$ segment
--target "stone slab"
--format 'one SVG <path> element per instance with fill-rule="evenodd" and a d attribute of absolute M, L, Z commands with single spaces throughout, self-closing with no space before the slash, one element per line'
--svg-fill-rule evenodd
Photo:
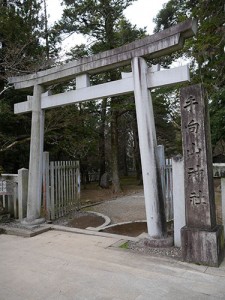
<path fill-rule="evenodd" d="M 197 228 L 189 228 L 185 226 L 181 230 L 182 254 L 184 261 L 199 264 L 201 264 L 213 267 L 219 267 L 219 266 L 223 260 L 224 256 L 224 237 L 223 226 L 219 225 L 212 230 L 205 230 Z"/>
<path fill-rule="evenodd" d="M 25 89 L 30 88 L 36 84 L 50 85 L 54 83 L 72 79 L 78 75 L 85 73 L 94 74 L 129 64 L 132 58 L 137 57 L 145 57 L 154 58 L 169 54 L 179 49 L 182 49 L 185 39 L 195 35 L 197 28 L 197 24 L 196 20 L 189 19 L 185 21 L 167 29 L 144 38 L 111 50 L 106 51 L 89 57 L 85 57 L 47 70 L 28 75 L 9 78 L 9 83 L 14 84 L 16 89 Z"/>

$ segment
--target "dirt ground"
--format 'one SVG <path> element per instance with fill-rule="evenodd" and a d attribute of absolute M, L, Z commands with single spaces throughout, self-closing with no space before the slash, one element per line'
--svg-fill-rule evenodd
<path fill-rule="evenodd" d="M 126 235 L 127 236 L 136 237 L 141 234 L 143 233 L 147 233 L 147 223 L 145 222 L 136 222 L 134 223 L 118 225 L 114 227 L 110 227 L 101 231 L 114 234 Z"/>
<path fill-rule="evenodd" d="M 80 213 L 73 219 L 69 222 L 68 221 L 68 226 L 82 229 L 86 229 L 88 227 L 97 227 L 103 224 L 104 224 L 105 220 L 103 217 L 92 214 L 88 214 L 84 215 L 83 213 Z"/>
<path fill-rule="evenodd" d="M 143 186 L 138 184 L 138 182 L 135 177 L 130 177 L 126 178 L 122 178 L 121 181 L 121 192 L 117 193 L 118 194 L 113 193 L 111 188 L 107 189 L 104 189 L 99 186 L 97 182 L 89 183 L 91 184 L 86 184 L 86 186 L 81 186 L 81 205 L 83 206 L 105 201 L 110 200 L 116 199 L 116 198 L 134 194 L 138 192 L 143 191 Z"/>

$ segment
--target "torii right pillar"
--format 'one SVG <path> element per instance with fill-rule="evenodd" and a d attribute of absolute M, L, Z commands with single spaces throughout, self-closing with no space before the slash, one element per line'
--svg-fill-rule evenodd
<path fill-rule="evenodd" d="M 185 196 L 186 226 L 181 229 L 182 256 L 184 261 L 196 263 L 205 265 L 218 267 L 222 261 L 224 256 L 224 236 L 223 225 L 216 225 L 216 216 L 214 192 L 210 131 L 208 112 L 207 108 L 208 104 L 206 94 L 203 87 L 200 84 L 191 86 L 181 89 L 181 112 L 182 132 L 183 144 L 184 166 Z"/>

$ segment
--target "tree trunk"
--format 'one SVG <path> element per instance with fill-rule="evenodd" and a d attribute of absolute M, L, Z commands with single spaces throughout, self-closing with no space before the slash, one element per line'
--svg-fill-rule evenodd
<path fill-rule="evenodd" d="M 132 124 L 133 129 L 134 145 L 134 154 L 135 164 L 137 180 L 139 180 L 139 183 L 142 184 L 142 174 L 141 161 L 139 145 L 138 129 L 137 126 L 136 112 L 134 112 L 133 116 L 134 116 Z"/>
<path fill-rule="evenodd" d="M 47 8 L 46 4 L 46 0 L 43 1 L 44 7 L 44 27 L 45 37 L 44 35 L 46 46 L 46 57 L 48 61 L 47 63 L 49 64 L 50 53 L 49 40 L 48 22 Z"/>
<path fill-rule="evenodd" d="M 100 167 L 99 180 L 99 185 L 102 176 L 106 171 L 106 162 L 105 143 L 105 129 L 106 113 L 107 99 L 103 99 L 101 107 L 101 123 L 99 133 L 99 163 Z"/>
<path fill-rule="evenodd" d="M 112 189 L 113 193 L 117 193 L 121 191 L 120 181 L 119 176 L 118 157 L 118 113 L 114 105 L 116 101 L 115 99 L 111 101 L 111 161 L 112 181 Z"/>
<path fill-rule="evenodd" d="M 127 134 L 124 132 L 123 131 L 121 138 L 121 147 L 120 145 L 121 152 L 121 156 L 120 169 L 122 170 L 123 174 L 123 176 L 128 176 L 127 158 Z"/>

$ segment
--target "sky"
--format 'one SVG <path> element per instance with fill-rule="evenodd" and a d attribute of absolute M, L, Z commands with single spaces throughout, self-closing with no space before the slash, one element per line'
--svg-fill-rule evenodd
<path fill-rule="evenodd" d="M 141 28 L 147 27 L 147 34 L 153 34 L 154 24 L 153 19 L 157 14 L 162 7 L 164 3 L 168 2 L 168 0 L 137 0 L 130 6 L 125 10 L 125 17 L 134 25 L 136 25 Z M 60 6 L 61 0 L 47 0 L 47 12 L 50 16 L 49 17 L 49 22 L 52 23 L 60 18 L 62 11 L 62 7 Z M 81 35 L 74 35 L 64 41 L 63 45 L 64 51 L 68 50 L 72 45 L 79 44 L 86 41 Z"/>

